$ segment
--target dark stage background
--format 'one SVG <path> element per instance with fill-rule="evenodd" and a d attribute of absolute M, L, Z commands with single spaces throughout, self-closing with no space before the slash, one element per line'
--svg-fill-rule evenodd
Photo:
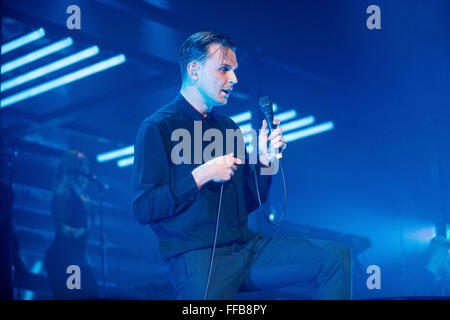
<path fill-rule="evenodd" d="M 450 295 L 448 240 L 450 236 L 450 151 L 448 122 L 450 118 L 450 1 L 350 1 L 213 1 L 135 0 L 59 1 L 4 0 L 2 10 L 2 45 L 43 27 L 45 35 L 35 41 L 2 55 L 2 83 L 1 135 L 4 153 L 17 151 L 9 167 L 3 167 L 2 177 L 5 182 L 11 173 L 14 194 L 13 219 L 21 256 L 29 273 L 20 280 L 16 276 L 14 297 L 20 299 L 50 299 L 51 294 L 43 265 L 44 255 L 54 236 L 50 209 L 53 176 L 61 154 L 69 148 L 79 149 L 88 156 L 93 172 L 112 187 L 104 192 L 103 211 L 105 219 L 106 298 L 173 299 L 166 266 L 159 255 L 157 239 L 149 228 L 138 225 L 131 210 L 131 166 L 117 161 L 132 158 L 132 151 L 110 161 L 99 161 L 98 155 L 133 146 L 139 124 L 148 115 L 173 98 L 180 88 L 178 53 L 184 39 L 194 32 L 211 30 L 231 35 L 237 43 L 238 83 L 227 105 L 219 109 L 230 117 L 249 111 L 253 117 L 239 124 L 260 128 L 257 99 L 269 94 L 278 106 L 276 113 L 287 117 L 283 124 L 293 123 L 284 135 L 292 134 L 285 153 L 288 209 L 284 222 L 278 227 L 268 226 L 259 210 L 251 214 L 251 226 L 267 233 L 337 240 L 349 244 L 353 252 L 353 295 L 355 299 Z M 98 46 L 98 54 L 7 90 L 2 85 L 14 78 L 92 46 Z M 20 57 L 68 37 L 72 38 L 72 44 L 51 54 L 4 73 L 3 66 Z M 308 297 L 294 287 L 275 291 L 237 294 L 240 299 L 295 299 Z M 88 255 L 97 277 L 102 283 L 99 227 L 94 227 L 88 241 Z M 69 83 L 61 83 L 61 77 L 110 58 L 118 64 Z M 68 5 L 78 5 L 81 11 L 81 29 L 69 30 L 66 25 Z M 381 11 L 381 29 L 369 30 L 366 25 L 369 5 L 378 5 Z M 277 220 L 281 207 L 281 183 L 277 175 L 271 194 L 272 211 Z M 382 288 L 369 290 L 367 268 L 372 265 L 380 266 Z M 440 239 L 445 252 L 436 258 L 430 250 L 431 239 Z M 91 185 L 88 190 L 93 199 L 98 221 L 99 201 L 96 185 Z M 57 87 L 30 97 L 30 90 L 46 83 Z M 310 121 L 302 127 L 294 120 Z"/>

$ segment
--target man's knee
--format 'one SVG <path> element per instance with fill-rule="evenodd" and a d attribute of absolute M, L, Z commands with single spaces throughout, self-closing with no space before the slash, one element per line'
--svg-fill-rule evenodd
<path fill-rule="evenodd" d="M 341 243 L 333 242 L 332 242 L 329 249 L 330 257 L 330 259 L 334 261 L 333 262 L 346 267 L 350 267 L 352 258 L 352 256 L 350 248 L 346 245 Z"/>

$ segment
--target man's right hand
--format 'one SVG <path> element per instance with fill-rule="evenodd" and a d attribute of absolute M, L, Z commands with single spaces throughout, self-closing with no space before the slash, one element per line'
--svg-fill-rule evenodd
<path fill-rule="evenodd" d="M 199 189 L 206 183 L 210 181 L 218 182 L 222 182 L 230 180 L 232 176 L 233 176 L 238 164 L 242 164 L 242 161 L 238 158 L 234 158 L 232 153 L 226 155 L 218 157 L 208 161 L 202 165 L 193 170 L 192 174 L 196 182 Z"/>

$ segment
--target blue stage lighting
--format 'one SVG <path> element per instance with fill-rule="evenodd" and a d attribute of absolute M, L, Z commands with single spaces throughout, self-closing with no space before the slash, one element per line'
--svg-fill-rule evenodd
<path fill-rule="evenodd" d="M 11 71 L 22 66 L 42 58 L 72 45 L 73 43 L 73 39 L 69 37 L 49 45 L 37 50 L 18 58 L 6 63 L 1 66 L 1 74 L 3 74 Z"/>
<path fill-rule="evenodd" d="M 122 159 L 117 162 L 118 167 L 126 167 L 132 165 L 134 162 L 134 156 L 132 157 Z"/>
<path fill-rule="evenodd" d="M 9 80 L 1 83 L 1 92 L 3 92 L 20 85 L 38 78 L 48 74 L 56 71 L 65 67 L 83 60 L 93 56 L 99 53 L 99 48 L 96 46 L 94 46 L 56 61 L 34 70 Z"/>
<path fill-rule="evenodd" d="M 42 84 L 20 92 L 16 94 L 7 97 L 1 100 L 1 108 L 3 108 L 24 100 L 30 98 L 48 91 L 94 74 L 124 63 L 126 59 L 124 55 L 121 54 L 100 62 L 71 73 L 60 77 Z"/>
<path fill-rule="evenodd" d="M 297 114 L 296 110 L 291 110 L 287 111 L 280 113 L 274 115 L 274 119 L 278 119 L 281 121 L 279 122 L 289 120 L 294 118 L 298 115 Z"/>
<path fill-rule="evenodd" d="M 294 141 L 300 139 L 317 134 L 332 130 L 334 129 L 334 123 L 332 122 L 328 122 L 318 125 L 305 129 L 297 131 L 284 135 L 284 141 L 287 142 Z"/>
<path fill-rule="evenodd" d="M 132 145 L 127 147 L 116 150 L 101 154 L 97 155 L 97 161 L 99 162 L 103 162 L 111 160 L 122 157 L 128 155 L 132 155 L 134 152 L 134 145 Z"/>
<path fill-rule="evenodd" d="M 1 54 L 3 55 L 14 50 L 23 46 L 29 43 L 37 40 L 45 36 L 45 30 L 42 28 L 39 29 L 34 31 L 30 33 L 16 39 L 8 42 L 2 45 L 1 48 Z"/>
<path fill-rule="evenodd" d="M 252 116 L 252 113 L 250 111 L 246 111 L 248 112 L 241 113 L 230 117 L 236 124 L 251 120 Z"/>
<path fill-rule="evenodd" d="M 315 120 L 314 116 L 310 116 L 303 118 L 286 123 L 281 125 L 281 126 L 283 133 L 302 127 L 307 126 L 314 123 L 316 121 Z"/>

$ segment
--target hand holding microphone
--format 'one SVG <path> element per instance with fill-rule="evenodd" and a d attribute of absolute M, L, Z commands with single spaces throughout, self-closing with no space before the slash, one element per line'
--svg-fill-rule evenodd
<path fill-rule="evenodd" d="M 273 104 L 271 98 L 266 96 L 259 99 L 259 105 L 262 112 L 266 120 L 263 121 L 262 127 L 260 131 L 258 143 L 259 151 L 259 156 L 260 162 L 264 165 L 269 166 L 276 156 L 277 159 L 282 158 L 281 152 L 285 149 L 286 145 L 283 139 L 282 135 L 282 131 L 281 127 L 278 127 L 280 120 L 273 117 Z M 269 131 L 269 135 L 267 138 L 267 131 Z M 281 147 L 281 151 L 277 151 L 280 149 Z"/>

